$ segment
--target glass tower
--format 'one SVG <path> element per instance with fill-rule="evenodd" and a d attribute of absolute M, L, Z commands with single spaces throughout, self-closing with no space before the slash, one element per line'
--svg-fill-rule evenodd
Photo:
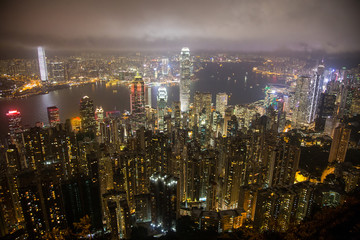
<path fill-rule="evenodd" d="M 48 75 L 46 62 L 45 51 L 43 47 L 38 47 L 38 59 L 39 63 L 40 77 L 41 81 L 48 81 Z"/>
<path fill-rule="evenodd" d="M 181 49 L 180 60 L 180 93 L 181 111 L 186 113 L 189 109 L 190 101 L 190 81 L 191 69 L 190 52 L 189 48 L 185 47 Z"/>

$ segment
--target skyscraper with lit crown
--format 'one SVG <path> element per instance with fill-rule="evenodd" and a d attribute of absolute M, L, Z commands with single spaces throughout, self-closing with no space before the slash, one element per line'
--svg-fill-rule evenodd
<path fill-rule="evenodd" d="M 164 119 L 166 108 L 168 95 L 167 97 L 167 91 L 165 87 L 159 87 L 158 91 L 157 100 L 157 105 L 158 123 L 158 128 L 160 132 L 164 131 Z"/>
<path fill-rule="evenodd" d="M 190 52 L 189 48 L 185 47 L 181 49 L 180 60 L 180 93 L 181 111 L 186 113 L 189 109 L 190 101 L 190 81 L 191 69 Z"/>
<path fill-rule="evenodd" d="M 9 133 L 11 137 L 15 137 L 16 134 L 20 132 L 21 132 L 21 115 L 19 111 L 15 110 L 10 110 L 12 111 L 8 111 L 7 116 L 9 124 Z"/>
<path fill-rule="evenodd" d="M 80 104 L 80 109 L 81 125 L 83 130 L 87 132 L 90 131 L 94 131 L 96 127 L 95 115 L 95 111 L 93 101 L 87 96 L 85 96 L 81 99 Z"/>
<path fill-rule="evenodd" d="M 56 106 L 51 106 L 53 107 L 48 107 L 47 110 L 49 123 L 51 127 L 53 127 L 60 123 L 59 110 Z"/>
<path fill-rule="evenodd" d="M 131 83 L 130 88 L 131 92 L 130 93 L 130 98 L 131 116 L 132 114 L 134 120 L 138 122 L 144 122 L 145 118 L 145 84 L 141 76 L 135 76 L 135 77 Z"/>

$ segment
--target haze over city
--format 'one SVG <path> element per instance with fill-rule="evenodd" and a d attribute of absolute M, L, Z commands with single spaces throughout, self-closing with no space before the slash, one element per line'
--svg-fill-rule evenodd
<path fill-rule="evenodd" d="M 356 51 L 360 51 L 360 35 L 358 28 L 360 2 L 355 0 L 351 1 L 324 0 L 316 1 L 311 0 L 299 1 L 278 0 L 272 1 L 168 1 L 163 0 L 147 1 L 91 1 L 85 0 L 75 1 L 2 1 L 0 10 L 1 33 L 0 51 L 9 54 L 13 51 L 28 50 L 40 45 L 45 47 L 49 50 L 114 50 L 118 51 L 161 50 L 173 51 L 187 45 L 193 50 L 261 51 L 288 50 L 320 50 L 330 53 L 336 53 Z"/>

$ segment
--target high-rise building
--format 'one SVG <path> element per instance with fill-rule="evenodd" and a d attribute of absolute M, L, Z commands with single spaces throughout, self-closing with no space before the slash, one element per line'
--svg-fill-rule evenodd
<path fill-rule="evenodd" d="M 205 118 L 202 118 L 207 122 L 201 124 L 206 126 L 210 124 L 211 110 L 211 102 L 212 98 L 211 93 L 206 93 L 196 92 L 194 96 L 194 113 L 196 116 L 198 122 L 199 124 L 200 116 L 204 114 Z"/>
<path fill-rule="evenodd" d="M 8 119 L 9 125 L 9 133 L 11 137 L 15 137 L 16 134 L 21 132 L 21 115 L 19 111 L 15 110 L 11 110 L 6 114 Z"/>
<path fill-rule="evenodd" d="M 332 142 L 328 161 L 329 163 L 338 162 L 344 162 L 347 150 L 350 137 L 351 129 L 343 126 L 338 126 L 334 131 L 334 136 Z"/>
<path fill-rule="evenodd" d="M 48 81 L 48 73 L 47 66 L 46 62 L 45 51 L 43 47 L 38 47 L 38 58 L 40 74 L 40 78 L 42 82 Z"/>
<path fill-rule="evenodd" d="M 150 108 L 152 107 L 152 87 L 148 85 L 145 85 L 145 107 Z"/>
<path fill-rule="evenodd" d="M 266 180 L 266 184 L 271 187 L 276 186 L 284 186 L 288 185 L 293 184 L 295 179 L 295 175 L 299 165 L 300 157 L 300 143 L 297 136 L 291 133 L 287 133 L 280 136 L 280 139 L 277 143 L 272 156 L 269 161 L 269 167 L 268 180 Z"/>
<path fill-rule="evenodd" d="M 59 110 L 56 106 L 51 106 L 53 107 L 48 107 L 47 110 L 49 123 L 51 127 L 53 127 L 60 123 Z"/>
<path fill-rule="evenodd" d="M 131 83 L 130 101 L 131 115 L 133 116 L 134 120 L 139 122 L 143 122 L 145 117 L 145 85 L 143 80 L 141 76 L 135 76 L 135 77 Z"/>
<path fill-rule="evenodd" d="M 294 94 L 293 119 L 294 125 L 295 127 L 306 126 L 314 122 L 318 108 L 318 103 L 320 102 L 320 98 L 323 82 L 323 70 L 324 66 L 320 65 L 317 70 L 314 70 L 313 74 L 308 76 L 302 76 L 297 79 L 296 83 L 295 96 Z"/>
<path fill-rule="evenodd" d="M 297 79 L 296 84 L 296 89 L 294 97 L 294 98 L 293 121 L 295 126 L 298 127 L 310 123 L 311 116 L 311 112 L 310 108 L 311 106 L 311 100 L 309 96 L 309 94 L 311 87 L 311 78 L 309 77 L 302 76 Z"/>
<path fill-rule="evenodd" d="M 175 125 L 174 126 L 179 128 L 181 124 L 181 103 L 178 101 L 174 101 L 172 104 L 172 118 L 174 119 L 175 123 Z"/>
<path fill-rule="evenodd" d="M 110 239 L 128 239 L 130 236 L 130 229 L 131 225 L 130 218 L 130 211 L 125 196 L 125 192 L 114 191 L 110 191 L 103 195 L 104 204 L 102 204 L 106 206 L 106 221 L 107 227 L 111 230 L 111 234 L 112 238 Z"/>
<path fill-rule="evenodd" d="M 190 103 L 190 85 L 191 67 L 190 52 L 189 48 L 185 47 L 181 49 L 180 60 L 180 93 L 181 111 L 186 113 L 189 109 Z"/>
<path fill-rule="evenodd" d="M 225 110 L 228 103 L 228 97 L 227 93 L 217 93 L 216 96 L 216 111 L 218 111 L 222 116 L 223 118 L 225 114 Z"/>
<path fill-rule="evenodd" d="M 159 87 L 158 91 L 157 100 L 157 105 L 158 123 L 158 128 L 160 132 L 164 131 L 164 119 L 166 112 L 167 100 L 168 96 L 167 95 L 167 91 L 165 87 Z"/>
<path fill-rule="evenodd" d="M 92 131 L 94 131 L 96 127 L 95 115 L 95 111 L 93 102 L 88 96 L 84 96 L 80 101 L 80 111 L 81 125 L 83 130 L 87 132 Z"/>
<path fill-rule="evenodd" d="M 167 58 L 163 58 L 162 61 L 162 66 L 161 64 L 162 69 L 162 73 L 164 76 L 168 75 L 169 71 L 169 59 Z"/>
<path fill-rule="evenodd" d="M 61 82 L 65 80 L 65 72 L 64 63 L 60 61 L 51 61 L 49 65 L 49 70 L 50 80 L 53 82 Z"/>
<path fill-rule="evenodd" d="M 95 113 L 96 126 L 97 134 L 100 134 L 101 126 L 101 125 L 104 121 L 104 111 L 102 107 L 101 106 L 98 108 L 96 108 Z"/>
<path fill-rule="evenodd" d="M 153 174 L 150 178 L 150 189 L 152 208 L 152 225 L 160 230 L 166 231 L 175 230 L 176 224 L 176 220 L 179 215 L 179 194 L 178 179 L 174 177 L 167 175 L 156 173 L 158 174 Z"/>

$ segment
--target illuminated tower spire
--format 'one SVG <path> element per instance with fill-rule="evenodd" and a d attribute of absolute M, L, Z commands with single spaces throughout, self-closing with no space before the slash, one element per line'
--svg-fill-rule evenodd
<path fill-rule="evenodd" d="M 45 51 L 43 47 L 38 47 L 38 57 L 39 65 L 40 75 L 41 81 L 48 81 L 48 75 L 46 62 Z"/>

